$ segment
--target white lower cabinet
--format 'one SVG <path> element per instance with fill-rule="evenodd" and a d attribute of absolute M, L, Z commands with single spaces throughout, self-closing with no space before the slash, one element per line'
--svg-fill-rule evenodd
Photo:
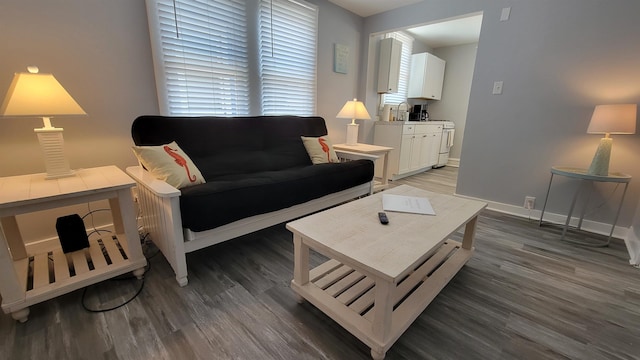
<path fill-rule="evenodd" d="M 393 147 L 394 148 L 389 155 L 389 172 L 391 175 L 391 179 L 396 179 L 430 169 L 432 166 L 437 164 L 438 158 L 439 147 L 442 134 L 442 124 L 435 123 L 381 122 L 376 122 L 374 133 L 374 145 Z"/>

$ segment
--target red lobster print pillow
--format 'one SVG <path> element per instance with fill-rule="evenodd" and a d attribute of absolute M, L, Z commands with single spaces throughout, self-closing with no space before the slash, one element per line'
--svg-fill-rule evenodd
<path fill-rule="evenodd" d="M 313 164 L 331 163 L 335 163 L 340 162 L 334 150 L 332 145 L 327 136 L 315 137 L 306 137 L 302 136 L 301 138 Z"/>
<path fill-rule="evenodd" d="M 134 153 L 142 165 L 156 178 L 164 181 L 178 189 L 189 186 L 204 183 L 206 183 L 201 173 L 185 152 L 184 152 L 175 141 L 165 145 L 155 146 L 133 146 L 132 148 Z"/>

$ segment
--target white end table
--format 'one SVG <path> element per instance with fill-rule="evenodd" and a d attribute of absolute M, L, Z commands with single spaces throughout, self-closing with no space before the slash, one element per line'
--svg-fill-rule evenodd
<path fill-rule="evenodd" d="M 130 271 L 139 278 L 143 277 L 146 260 L 142 253 L 136 222 L 136 215 L 130 190 L 136 183 L 115 165 L 78 170 L 74 176 L 45 181 L 45 173 L 0 178 L 0 294 L 2 298 L 2 310 L 21 322 L 28 321 L 29 306 Z M 17 215 L 105 199 L 109 200 L 115 232 L 99 239 L 89 238 L 90 248 L 64 254 L 59 243 L 47 251 L 32 254 L 24 244 L 16 218 Z M 50 225 L 55 228 L 55 218 Z"/>
<path fill-rule="evenodd" d="M 379 155 L 383 156 L 383 164 L 381 182 L 374 184 L 374 192 L 380 191 L 386 189 L 388 186 L 388 155 L 391 150 L 393 150 L 393 147 L 389 147 L 367 144 L 362 143 L 358 143 L 354 145 L 341 144 L 337 144 L 333 145 L 334 149 L 338 150 L 375 155 Z"/>
<path fill-rule="evenodd" d="M 630 175 L 617 172 L 611 172 L 606 176 L 602 176 L 589 174 L 587 169 L 558 166 L 551 167 L 551 175 L 542 211 L 539 222 L 539 226 L 542 225 L 545 210 L 554 175 L 558 175 L 581 180 L 581 183 L 575 191 L 565 223 L 562 234 L 561 240 L 582 245 L 596 247 L 605 247 L 609 245 L 613 233 L 620 213 L 631 177 Z M 589 193 L 586 201 L 582 209 L 577 229 L 580 230 L 593 187 L 593 182 L 599 182 L 622 183 L 625 185 L 612 225 L 608 238 L 605 242 L 584 242 L 566 239 L 565 237 L 578 196 L 588 187 Z"/>

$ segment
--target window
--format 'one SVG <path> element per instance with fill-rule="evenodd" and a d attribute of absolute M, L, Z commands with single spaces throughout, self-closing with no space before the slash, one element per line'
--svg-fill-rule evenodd
<path fill-rule="evenodd" d="M 247 58 L 246 10 L 244 1 L 224 0 L 209 1 L 203 0 L 155 0 L 147 2 L 154 11 L 155 17 L 149 16 L 150 22 L 157 21 L 150 29 L 155 37 L 154 55 L 156 62 L 156 79 L 161 105 L 168 115 L 249 115 L 249 80 Z"/>
<path fill-rule="evenodd" d="M 261 77 L 262 113 L 266 115 L 290 114 L 305 115 L 314 115 L 316 99 L 316 67 L 317 9 L 304 3 L 286 0 L 272 0 L 270 1 L 261 1 L 260 16 L 260 63 Z"/>
<path fill-rule="evenodd" d="M 408 85 L 410 68 L 411 66 L 411 57 L 413 50 L 412 49 L 414 38 L 403 32 L 395 32 L 391 33 L 385 34 L 385 38 L 394 38 L 402 42 L 402 46 L 400 68 L 398 89 L 398 93 L 383 94 L 383 104 L 387 104 L 396 105 L 407 100 Z"/>
<path fill-rule="evenodd" d="M 283 114 L 310 115 L 315 114 L 317 17 L 317 8 L 300 1 L 284 0 L 147 0 L 148 14 L 158 94 L 162 113 L 169 115 L 201 115 L 240 116 L 264 114 Z"/>

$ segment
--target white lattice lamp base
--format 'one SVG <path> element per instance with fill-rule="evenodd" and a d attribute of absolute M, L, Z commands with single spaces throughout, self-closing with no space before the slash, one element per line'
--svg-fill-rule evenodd
<path fill-rule="evenodd" d="M 358 134 L 359 124 L 352 123 L 347 125 L 346 142 L 347 145 L 356 145 L 358 142 Z"/>
<path fill-rule="evenodd" d="M 46 173 L 46 179 L 54 179 L 64 177 L 73 176 L 76 174 L 70 168 L 69 163 L 64 154 L 64 149 L 63 128 L 46 127 L 34 129 L 37 134 L 38 138 L 44 158 Z"/>

